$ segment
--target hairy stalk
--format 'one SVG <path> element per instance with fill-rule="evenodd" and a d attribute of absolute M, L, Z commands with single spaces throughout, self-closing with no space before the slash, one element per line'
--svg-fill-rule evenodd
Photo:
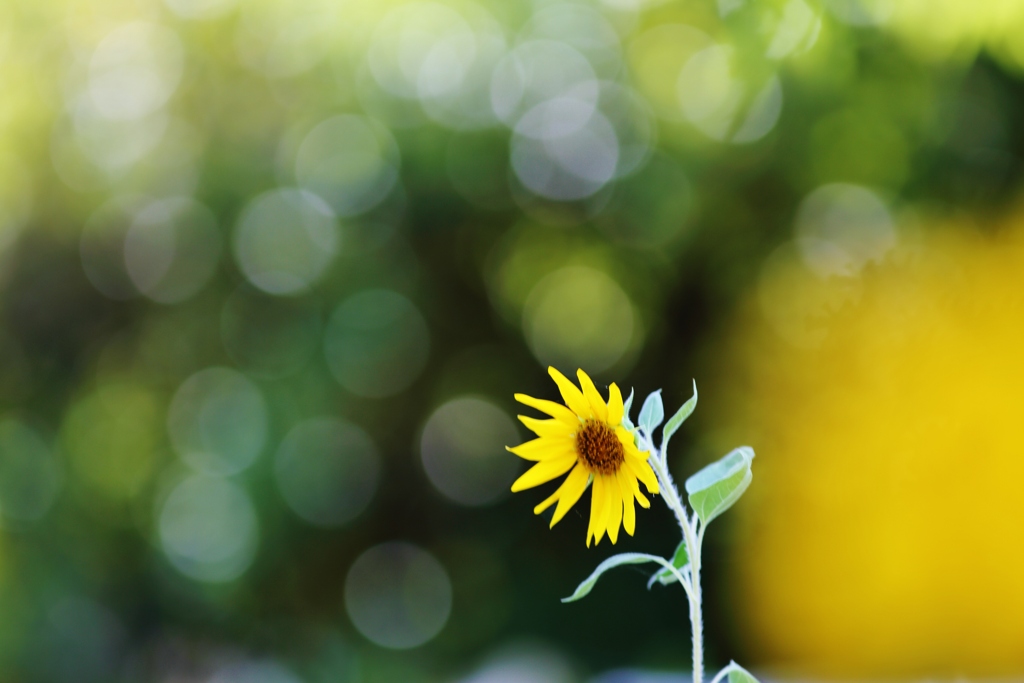
<path fill-rule="evenodd" d="M 697 520 L 696 514 L 691 521 L 665 461 L 664 455 L 655 448 L 649 438 L 643 437 L 645 448 L 651 452 L 649 460 L 658 478 L 661 496 L 675 515 L 686 543 L 690 564 L 690 585 L 682 584 L 688 596 L 692 636 L 692 683 L 703 683 L 703 638 L 702 595 L 700 583 L 701 557 L 701 542 L 703 538 L 703 528 L 696 534 Z"/>

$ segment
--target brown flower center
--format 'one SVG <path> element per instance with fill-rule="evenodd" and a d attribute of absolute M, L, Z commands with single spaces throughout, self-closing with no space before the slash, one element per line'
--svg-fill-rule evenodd
<path fill-rule="evenodd" d="M 575 434 L 575 447 L 580 461 L 592 472 L 608 475 L 616 473 L 624 460 L 624 448 L 612 429 L 602 422 L 594 420 L 587 420 Z"/>

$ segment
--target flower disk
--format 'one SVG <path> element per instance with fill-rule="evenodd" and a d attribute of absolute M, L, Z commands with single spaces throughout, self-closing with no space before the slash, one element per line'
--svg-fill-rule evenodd
<path fill-rule="evenodd" d="M 507 450 L 536 464 L 512 484 L 512 491 L 516 492 L 543 484 L 568 473 L 558 490 L 533 509 L 536 515 L 558 502 L 550 524 L 552 528 L 580 498 L 589 485 L 593 484 L 587 546 L 593 540 L 598 544 L 606 533 L 614 545 L 621 526 L 632 536 L 635 530 L 635 502 L 646 508 L 651 505 L 640 489 L 640 481 L 652 495 L 659 492 L 657 479 L 647 460 L 650 453 L 638 451 L 632 435 L 623 425 L 624 407 L 620 390 L 614 383 L 610 385 L 608 402 L 604 401 L 591 380 L 581 369 L 577 372 L 579 388 L 552 366 L 549 373 L 558 386 L 565 405 L 520 394 L 515 395 L 515 399 L 546 414 L 552 419 L 543 420 L 522 416 L 518 417 L 538 438 Z"/>
<path fill-rule="evenodd" d="M 608 475 L 616 473 L 625 459 L 623 446 L 614 433 L 606 424 L 595 420 L 586 420 L 575 436 L 575 447 L 579 459 L 590 471 Z"/>

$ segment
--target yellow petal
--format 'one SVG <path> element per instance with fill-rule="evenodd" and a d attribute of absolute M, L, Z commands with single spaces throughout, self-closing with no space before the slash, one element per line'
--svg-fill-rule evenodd
<path fill-rule="evenodd" d="M 542 399 L 538 399 L 522 394 L 517 393 L 513 395 L 517 401 L 534 408 L 573 427 L 579 424 L 579 418 L 567 407 L 554 402 Z"/>
<path fill-rule="evenodd" d="M 566 405 L 570 409 L 580 418 L 585 420 L 591 417 L 591 412 L 589 404 L 584 397 L 581 391 L 559 371 L 552 366 L 548 368 L 549 374 L 556 383 Z"/>
<path fill-rule="evenodd" d="M 595 511 L 593 504 L 591 512 L 595 545 L 599 544 L 607 530 L 611 493 L 604 477 L 600 475 L 595 475 L 593 489 L 599 493 L 597 502 L 599 506 Z"/>
<path fill-rule="evenodd" d="M 563 474 L 571 469 L 576 462 L 575 454 L 566 456 L 556 457 L 539 462 L 516 480 L 511 487 L 512 492 L 517 492 L 543 484 Z"/>
<path fill-rule="evenodd" d="M 621 424 L 624 414 L 624 405 L 620 390 L 616 384 L 612 383 L 609 388 L 609 400 L 607 406 L 607 410 L 608 414 L 607 419 L 608 424 L 613 427 L 617 427 Z"/>
<path fill-rule="evenodd" d="M 635 529 L 635 514 L 633 485 L 630 481 L 629 475 L 624 468 L 620 468 L 616 475 L 622 495 L 623 511 L 623 527 L 627 534 L 633 537 Z"/>
<path fill-rule="evenodd" d="M 606 483 L 606 489 L 610 492 L 608 508 L 609 514 L 607 522 L 608 535 L 613 545 L 617 543 L 618 535 L 622 520 L 623 504 L 622 506 L 623 494 L 619 486 L 618 480 L 615 475 L 605 475 Z"/>
<path fill-rule="evenodd" d="M 636 445 L 635 440 L 631 432 L 621 425 L 616 427 L 614 431 L 616 436 L 626 451 L 645 461 L 649 455 L 649 452 L 645 451 L 641 454 Z"/>
<path fill-rule="evenodd" d="M 595 535 L 595 522 L 598 516 L 598 511 L 603 503 L 603 486 L 599 486 L 599 478 L 595 476 L 591 490 L 591 509 L 588 522 L 588 527 L 586 543 L 589 548 L 592 539 Z"/>
<path fill-rule="evenodd" d="M 590 407 L 592 414 L 599 420 L 606 423 L 608 422 L 608 413 L 607 406 L 591 379 L 582 369 L 578 369 L 577 376 L 579 380 L 582 392 Z"/>
<path fill-rule="evenodd" d="M 566 437 L 571 436 L 575 428 L 579 423 L 577 419 L 575 425 L 570 425 L 563 421 L 557 419 L 541 420 L 522 415 L 517 415 L 518 419 L 528 428 L 540 437 Z"/>
<path fill-rule="evenodd" d="M 563 484 L 550 496 L 534 508 L 534 514 L 537 515 L 541 513 L 545 510 L 559 498 L 561 494 L 562 488 L 564 485 L 564 481 Z"/>
<path fill-rule="evenodd" d="M 549 527 L 552 527 L 561 520 L 568 511 L 579 499 L 586 489 L 590 474 L 582 464 L 577 463 L 559 489 L 560 497 Z"/>
<path fill-rule="evenodd" d="M 653 494 L 659 493 L 659 488 L 656 476 L 648 463 L 631 457 L 627 456 L 625 462 L 635 477 L 643 482 L 648 491 Z"/>
<path fill-rule="evenodd" d="M 505 447 L 508 451 L 526 460 L 537 461 L 545 460 L 563 455 L 575 454 L 574 440 L 569 438 L 541 437 L 524 443 L 514 447 Z"/>
<path fill-rule="evenodd" d="M 650 507 L 650 502 L 643 494 L 640 489 L 639 482 L 633 473 L 627 468 L 620 469 L 620 473 L 624 476 L 632 490 L 633 497 L 646 509 Z"/>

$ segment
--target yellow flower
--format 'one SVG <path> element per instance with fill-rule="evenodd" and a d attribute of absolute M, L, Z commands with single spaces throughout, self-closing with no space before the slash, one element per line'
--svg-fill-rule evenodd
<path fill-rule="evenodd" d="M 520 457 L 537 463 L 513 483 L 511 491 L 516 492 L 543 484 L 569 472 L 568 476 L 554 493 L 533 510 L 538 515 L 557 501 L 557 506 L 551 521 L 552 528 L 579 499 L 589 484 L 593 482 L 590 519 L 587 537 L 588 548 L 592 539 L 598 544 L 606 532 L 614 545 L 617 541 L 620 523 L 631 536 L 635 529 L 634 499 L 647 509 L 651 504 L 641 492 L 638 480 L 644 483 L 649 493 L 657 494 L 659 490 L 657 479 L 648 462 L 649 452 L 639 452 L 632 435 L 622 424 L 624 408 L 620 390 L 614 383 L 609 386 L 609 399 L 606 404 L 589 377 L 582 369 L 577 372 L 582 391 L 554 367 L 549 367 L 549 373 L 556 383 L 566 406 L 516 393 L 515 399 L 548 415 L 553 419 L 540 420 L 520 415 L 519 419 L 539 437 L 508 450 Z"/>

